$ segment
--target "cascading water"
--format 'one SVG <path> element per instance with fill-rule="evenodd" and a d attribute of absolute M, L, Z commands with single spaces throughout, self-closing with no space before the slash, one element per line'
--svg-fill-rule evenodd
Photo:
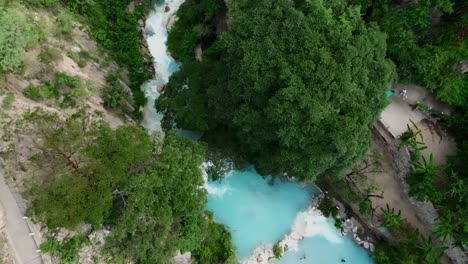
<path fill-rule="evenodd" d="M 280 240 L 288 245 L 289 249 L 280 260 L 273 262 L 280 264 L 297 264 L 302 263 L 315 264 L 341 263 L 341 259 L 345 259 L 346 263 L 363 264 L 373 263 L 368 253 L 350 238 L 341 236 L 340 232 L 334 227 L 332 220 L 324 217 L 311 206 L 310 197 L 318 191 L 312 187 L 303 188 L 297 183 L 282 182 L 277 179 L 263 178 L 251 167 L 244 171 L 232 171 L 220 182 L 207 181 L 204 186 L 208 193 L 208 201 L 207 208 L 213 211 L 215 219 L 228 227 L 233 235 L 233 242 L 237 249 L 237 254 L 242 263 L 270 263 L 268 258 L 271 254 L 271 245 Z M 150 51 L 154 59 L 156 78 L 144 84 L 142 88 L 148 98 L 148 102 L 144 109 L 144 116 L 143 125 L 150 130 L 160 130 L 162 115 L 155 111 L 154 102 L 159 96 L 158 87 L 168 82 L 170 75 L 179 69 L 179 65 L 168 53 L 166 44 L 167 38 L 167 25 L 171 23 L 171 19 L 184 0 L 168 0 L 155 5 L 146 22 L 145 37 Z M 179 133 L 195 139 L 199 134 L 179 129 Z"/>
<path fill-rule="evenodd" d="M 157 112 L 154 106 L 154 102 L 159 96 L 158 88 L 167 83 L 171 74 L 178 70 L 180 65 L 172 58 L 168 52 L 166 44 L 168 35 L 167 31 L 167 27 L 175 13 L 184 0 L 168 0 L 162 3 L 156 4 L 154 9 L 149 15 L 145 25 L 145 38 L 147 42 L 148 48 L 154 60 L 154 66 L 156 74 L 156 78 L 145 83 L 142 87 L 142 89 L 148 99 L 148 102 L 144 108 L 143 126 L 152 131 L 161 129 L 161 120 L 163 116 Z"/>

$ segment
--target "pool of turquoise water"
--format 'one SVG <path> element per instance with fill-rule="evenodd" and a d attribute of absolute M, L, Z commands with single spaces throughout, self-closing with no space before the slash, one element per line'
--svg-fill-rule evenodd
<path fill-rule="evenodd" d="M 208 197 L 207 208 L 213 212 L 216 220 L 226 225 L 231 231 L 239 260 L 245 259 L 252 254 L 255 248 L 268 244 L 273 244 L 284 237 L 284 235 L 290 233 L 298 212 L 307 208 L 311 202 L 311 197 L 319 191 L 312 186 L 304 187 L 294 182 L 281 181 L 278 177 L 274 178 L 268 177 L 262 178 L 252 166 L 244 171 L 232 171 L 221 181 L 211 181 L 207 183 Z M 318 234 L 300 241 L 298 249 L 287 251 L 283 257 L 275 263 L 286 264 L 315 264 L 341 263 L 341 259 L 346 259 L 346 263 L 365 264 L 373 263 L 367 251 L 353 242 L 351 238 L 341 237 L 334 225 L 330 218 L 326 227 L 337 233 L 338 241 L 328 241 L 325 236 Z"/>

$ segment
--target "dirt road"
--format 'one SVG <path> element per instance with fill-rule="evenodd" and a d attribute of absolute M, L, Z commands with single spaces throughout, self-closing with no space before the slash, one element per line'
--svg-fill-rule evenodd
<path fill-rule="evenodd" d="M 4 230 L 8 239 L 10 249 L 16 264 L 43 264 L 40 253 L 36 252 L 37 248 L 34 239 L 30 236 L 30 232 L 26 222 L 23 218 L 23 214 L 8 186 L 5 182 L 3 168 L 0 165 L 0 212 L 3 212 L 4 217 L 3 221 L 5 225 Z"/>

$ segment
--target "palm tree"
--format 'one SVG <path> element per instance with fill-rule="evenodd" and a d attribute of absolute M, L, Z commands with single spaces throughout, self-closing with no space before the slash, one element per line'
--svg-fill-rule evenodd
<path fill-rule="evenodd" d="M 394 209 L 395 208 L 390 208 L 388 204 L 387 204 L 385 209 L 381 208 L 382 214 L 383 212 L 382 219 L 383 223 L 385 227 L 386 227 L 392 232 L 396 232 L 398 229 L 402 224 L 404 220 L 401 216 L 401 212 L 399 209 L 397 214 Z"/>
<path fill-rule="evenodd" d="M 442 168 L 439 166 L 435 166 L 433 157 L 432 152 L 427 160 L 423 155 L 421 160 L 410 162 L 413 166 L 413 171 L 407 176 L 407 181 L 410 186 L 410 195 L 415 196 L 417 200 L 424 201 L 430 199 L 434 201 L 439 201 L 441 197 L 441 193 L 435 189 L 433 182 L 433 177 L 437 176 L 437 172 Z"/>
<path fill-rule="evenodd" d="M 441 239 L 446 240 L 447 238 L 452 236 L 454 231 L 454 227 L 449 220 L 444 218 L 440 218 L 440 222 L 435 225 L 435 229 L 436 237 Z"/>
<path fill-rule="evenodd" d="M 433 247 L 433 241 L 431 236 L 430 235 L 427 239 L 422 236 L 421 235 L 421 239 L 422 243 L 416 247 L 421 250 L 420 251 L 421 257 L 427 264 L 439 264 L 443 253 L 448 247 Z"/>
<path fill-rule="evenodd" d="M 401 143 L 400 147 L 403 146 L 412 147 L 410 148 L 417 149 L 418 145 L 422 145 L 424 140 L 422 132 L 422 131 L 410 118 L 410 121 L 413 126 L 413 128 L 412 129 L 408 123 L 407 125 L 407 129 L 405 132 L 404 131 L 400 137 Z M 420 140 L 419 142 L 418 140 L 418 136 Z"/>
<path fill-rule="evenodd" d="M 429 175 L 432 179 L 432 177 L 437 175 L 437 171 L 441 169 L 441 167 L 439 166 L 435 166 L 434 163 L 433 155 L 434 154 L 430 153 L 428 161 L 424 156 L 420 157 L 422 158 L 422 162 L 418 160 L 419 161 L 415 161 L 411 162 L 414 167 L 414 169 L 415 173 L 422 175 Z"/>

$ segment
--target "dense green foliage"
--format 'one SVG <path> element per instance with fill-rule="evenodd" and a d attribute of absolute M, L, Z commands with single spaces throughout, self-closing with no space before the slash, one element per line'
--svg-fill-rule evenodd
<path fill-rule="evenodd" d="M 366 14 L 366 20 L 378 22 L 381 27 L 389 36 L 387 43 L 389 56 L 398 65 L 397 69 L 401 79 L 405 81 L 415 82 L 435 91 L 440 99 L 453 105 L 462 105 L 468 98 L 468 77 L 454 64 L 468 59 L 468 49 L 465 38 L 468 23 L 467 2 L 450 0 L 434 1 L 427 0 L 421 1 L 410 1 L 402 6 L 401 1 L 383 0 L 378 1 L 358 0 L 353 0 L 353 2 L 362 6 L 362 13 Z"/>
<path fill-rule="evenodd" d="M 118 74 L 109 74 L 107 78 L 107 84 L 103 88 L 101 97 L 103 98 L 105 106 L 116 109 L 117 108 L 122 108 L 125 104 L 128 97 L 124 90 L 124 86 L 120 80 Z"/>
<path fill-rule="evenodd" d="M 417 251 L 419 251 L 417 243 L 413 241 L 409 242 L 399 243 L 390 244 L 386 243 L 379 243 L 376 248 L 374 254 L 374 259 L 377 264 L 392 264 L 396 263 L 407 264 L 417 264 L 421 263 L 421 258 Z M 425 262 L 427 263 L 436 264 L 441 263 L 438 261 L 433 262 Z"/>
<path fill-rule="evenodd" d="M 401 218 L 400 213 L 395 213 L 395 211 L 387 206 L 383 211 L 381 217 L 385 225 L 392 233 L 393 238 L 389 241 L 385 240 L 378 241 L 373 257 L 377 264 L 390 264 L 394 263 L 411 264 L 417 264 L 421 263 L 432 264 L 440 264 L 442 255 L 447 248 L 436 245 L 430 235 L 428 238 L 420 236 L 418 230 L 411 227 L 407 221 Z"/>
<path fill-rule="evenodd" d="M 220 16 L 222 11 L 224 12 L 224 0 L 195 0 L 182 5 L 177 12 L 179 19 L 172 29 L 168 37 L 168 48 L 173 56 L 186 62 L 195 60 L 195 49 L 199 44 L 205 47 L 211 45 L 214 40 L 216 40 L 216 23 L 219 22 L 215 20 L 216 16 Z"/>
<path fill-rule="evenodd" d="M 32 170 L 36 172 L 34 185 L 29 192 L 33 218 L 45 223 L 52 229 L 59 227 L 75 228 L 79 223 L 91 223 L 95 229 L 104 225 L 113 231 L 106 246 L 107 251 L 117 262 L 131 259 L 139 263 L 165 263 L 174 256 L 177 250 L 194 252 L 200 263 L 224 262 L 235 257 L 229 232 L 224 227 L 207 218 L 205 211 L 206 191 L 202 188 L 203 180 L 199 167 L 205 157 L 205 146 L 172 133 L 167 134 L 162 143 L 162 137 L 150 134 L 143 128 L 126 125 L 113 129 L 101 119 L 99 113 L 88 113 L 84 108 L 64 120 L 55 114 L 49 114 L 37 109 L 33 112 L 28 112 L 18 124 L 21 132 L 15 136 L 33 136 L 33 154 L 30 159 Z M 70 238 L 61 243 L 51 240 L 42 246 L 44 251 L 51 252 L 57 255 L 66 262 L 71 262 L 76 257 L 76 253 L 83 241 Z"/>
<path fill-rule="evenodd" d="M 150 160 L 152 152 L 151 141 L 145 130 L 130 126 L 123 126 L 114 131 L 102 121 L 93 120 L 98 117 L 94 115 L 86 115 L 82 110 L 61 123 L 57 115 L 44 114 L 39 111 L 28 113 L 25 117 L 26 125 L 24 132 L 35 133 L 35 146 L 39 152 L 32 157 L 32 162 L 40 169 L 48 172 L 47 177 L 37 178 L 37 182 L 33 190 L 33 206 L 36 218 L 52 227 L 73 227 L 82 222 L 89 222 L 99 226 L 108 214 L 112 203 L 112 193 L 116 187 L 128 174 L 131 169 L 139 166 Z"/>
<path fill-rule="evenodd" d="M 124 185 L 121 191 L 122 195 L 121 203 L 126 204 L 125 209 L 117 219 L 112 239 L 115 251 L 119 252 L 121 247 L 129 249 L 123 252 L 133 258 L 138 259 L 140 263 L 163 263 L 174 255 L 177 249 L 184 252 L 198 247 L 203 237 L 207 223 L 204 218 L 204 211 L 206 200 L 205 190 L 199 187 L 204 183 L 198 166 L 204 161 L 204 147 L 187 139 L 178 137 L 172 132 L 166 138 L 157 162 L 154 166 L 147 168 L 146 172 L 131 178 L 129 182 Z"/>
<path fill-rule="evenodd" d="M 235 263 L 235 253 L 230 232 L 222 224 L 216 223 L 211 217 L 210 221 L 205 238 L 203 240 L 200 248 L 192 252 L 192 256 L 201 264 L 222 263 Z"/>
<path fill-rule="evenodd" d="M 173 118 L 179 127 L 203 131 L 223 133 L 227 139 L 239 142 L 242 150 L 249 160 L 255 163 L 261 173 L 288 173 L 304 179 L 313 179 L 322 172 L 338 173 L 361 157 L 369 147 L 369 127 L 386 104 L 385 90 L 389 88 L 393 75 L 393 65 L 385 59 L 385 36 L 373 25 L 366 26 L 360 17 L 359 10 L 340 1 L 308 1 L 299 9 L 294 6 L 292 1 L 282 0 L 264 0 L 255 2 L 247 1 L 229 1 L 230 28 L 220 40 L 204 51 L 203 63 L 183 61 L 182 69 L 173 75 L 164 93 L 157 103 L 157 109 L 165 113 L 167 119 Z"/>
<path fill-rule="evenodd" d="M 438 226 L 436 230 L 439 230 L 438 235 L 444 237 L 446 233 L 455 237 L 459 243 L 466 243 L 468 240 L 468 223 L 465 218 L 468 214 L 468 162 L 468 105 L 449 118 L 448 125 L 450 131 L 457 141 L 458 147 L 458 151 L 457 155 L 449 159 L 446 169 L 447 174 L 449 176 L 443 186 L 441 186 L 442 194 L 440 205 L 442 207 L 440 221 L 444 227 L 448 227 L 442 223 L 449 223 L 451 227 L 442 229 Z M 440 233 L 441 229 L 445 232 Z"/>
<path fill-rule="evenodd" d="M 25 18 L 20 15 L 16 9 L 0 7 L 0 71 L 12 71 L 17 69 L 22 63 L 26 48 L 27 48 L 37 41 L 36 36 L 33 32 L 31 25 L 27 22 Z"/>
<path fill-rule="evenodd" d="M 57 85 L 62 88 L 66 86 L 73 88 L 78 88 L 81 84 L 81 82 L 79 76 L 71 76 L 63 72 L 59 72 L 54 76 L 56 77 L 55 80 Z"/>

